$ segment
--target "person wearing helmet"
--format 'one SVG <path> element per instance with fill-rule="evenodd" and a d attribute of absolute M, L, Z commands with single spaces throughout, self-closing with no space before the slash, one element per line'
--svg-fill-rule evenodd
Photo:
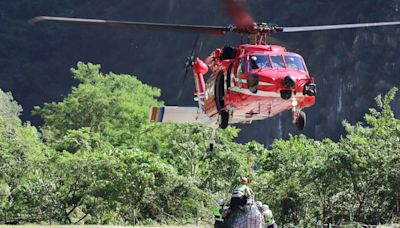
<path fill-rule="evenodd" d="M 221 228 L 225 227 L 224 220 L 224 214 L 225 207 L 224 209 L 225 203 L 226 202 L 222 199 L 219 199 L 217 205 L 214 210 L 214 220 L 215 218 L 214 228 Z"/>
<path fill-rule="evenodd" d="M 263 206 L 262 204 L 262 214 L 264 217 L 265 226 L 263 227 L 270 228 L 276 228 L 277 226 L 274 220 L 273 215 L 271 210 L 270 210 L 268 205 L 264 204 Z"/>
<path fill-rule="evenodd" d="M 248 180 L 246 177 L 242 177 L 240 180 L 241 184 L 240 184 L 236 187 L 232 193 L 231 201 L 230 204 L 229 209 L 232 211 L 242 207 L 247 204 L 247 200 L 252 197 L 253 193 L 251 189 L 248 186 Z"/>
<path fill-rule="evenodd" d="M 255 204 L 260 212 L 263 212 L 264 208 L 263 210 L 263 203 L 261 201 L 257 201 L 256 204 Z"/>

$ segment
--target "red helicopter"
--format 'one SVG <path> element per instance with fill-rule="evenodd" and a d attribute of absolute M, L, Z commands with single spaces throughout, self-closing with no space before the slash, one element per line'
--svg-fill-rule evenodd
<path fill-rule="evenodd" d="M 222 35 L 229 33 L 248 34 L 248 43 L 235 46 L 226 46 L 216 49 L 207 57 L 203 60 L 192 56 L 188 58 L 186 65 L 193 68 L 195 87 L 194 95 L 199 107 L 152 107 L 150 113 L 150 121 L 157 122 L 195 122 L 205 124 L 213 128 L 212 142 L 215 137 L 215 129 L 220 128 L 226 128 L 228 124 L 239 123 L 250 123 L 254 120 L 266 119 L 289 109 L 293 114 L 293 122 L 298 130 L 303 130 L 306 123 L 306 114 L 301 110 L 311 106 L 315 103 L 316 87 L 315 81 L 310 75 L 303 58 L 298 54 L 288 51 L 282 46 L 266 44 L 267 36 L 276 33 L 301 32 L 369 27 L 395 25 L 400 25 L 399 21 L 391 22 L 366 23 L 313 26 L 289 27 L 282 27 L 267 23 L 255 23 L 250 14 L 245 8 L 243 0 L 221 0 L 222 4 L 234 23 L 227 26 L 207 26 L 172 24 L 117 21 L 75 18 L 38 16 L 29 21 L 33 24 L 46 21 L 70 24 L 84 24 L 133 29 L 143 29 L 169 31 L 203 33 L 214 35 Z M 208 71 L 212 72 L 206 81 L 204 78 Z"/>

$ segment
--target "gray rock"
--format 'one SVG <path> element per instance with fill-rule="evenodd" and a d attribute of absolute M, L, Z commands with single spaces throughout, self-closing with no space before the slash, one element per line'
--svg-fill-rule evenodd
<path fill-rule="evenodd" d="M 226 227 L 229 228 L 263 228 L 264 220 L 263 222 L 263 217 L 261 213 L 255 205 L 251 204 L 252 205 L 247 205 L 242 209 L 231 212 L 233 213 L 227 218 L 226 223 Z"/>

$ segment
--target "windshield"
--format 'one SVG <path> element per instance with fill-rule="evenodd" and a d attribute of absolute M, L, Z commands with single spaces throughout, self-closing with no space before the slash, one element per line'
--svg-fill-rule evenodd
<path fill-rule="evenodd" d="M 284 57 L 288 68 L 304 71 L 306 71 L 301 58 L 297 56 L 286 56 Z"/>
<path fill-rule="evenodd" d="M 269 69 L 271 66 L 271 64 L 269 60 L 269 56 L 267 55 L 253 55 L 249 56 L 249 68 L 250 70 L 264 68 L 268 67 Z"/>
<path fill-rule="evenodd" d="M 282 56 L 278 55 L 276 56 L 271 56 L 271 58 L 272 64 L 274 68 L 285 68 L 285 65 L 283 61 Z"/>

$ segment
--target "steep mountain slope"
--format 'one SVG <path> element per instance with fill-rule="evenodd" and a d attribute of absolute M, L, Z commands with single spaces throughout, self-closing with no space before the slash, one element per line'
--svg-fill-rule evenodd
<path fill-rule="evenodd" d="M 104 70 L 137 75 L 140 80 L 162 89 L 162 98 L 168 104 L 194 105 L 192 98 L 193 85 L 191 80 L 187 80 L 182 86 L 183 66 L 184 60 L 189 54 L 196 35 L 182 33 L 107 29 L 94 27 L 51 25 L 30 26 L 26 21 L 33 16 L 41 15 L 64 16 L 172 23 L 209 25 L 226 25 L 231 23 L 217 1 L 208 0 L 200 1 L 175 0 L 155 1 L 125 0 L 114 2 L 102 0 L 71 1 L 63 0 L 55 2 L 50 0 L 28 1 L 18 1 L 6 0 L 0 2 L 0 86 L 3 90 L 12 91 L 15 97 L 24 107 L 23 118 L 38 124 L 41 122 L 30 115 L 30 111 L 34 105 L 40 105 L 44 102 L 58 100 L 74 85 L 68 69 L 75 65 L 77 61 L 87 61 L 101 64 Z M 303 55 L 311 73 L 316 79 L 318 87 L 317 102 L 315 106 L 306 110 L 308 114 L 308 125 L 304 133 L 317 139 L 328 137 L 337 138 L 342 131 L 341 120 L 346 119 L 352 122 L 359 121 L 362 115 L 372 104 L 375 96 L 399 84 L 399 57 L 398 59 L 400 27 L 377 28 L 275 35 L 290 49 Z M 294 26 L 400 20 L 399 9 L 400 0 L 338 1 L 321 0 L 296 2 L 288 0 L 277 1 L 265 0 L 254 0 L 247 3 L 248 7 L 257 21 L 268 21 L 284 26 Z M 238 140 L 243 141 L 254 139 L 267 145 L 276 137 L 287 137 L 288 133 L 298 133 L 291 124 L 290 112 L 267 120 L 256 122 L 248 126 L 240 126 L 243 130 Z M 202 35 L 203 47 L 199 57 L 204 57 L 214 48 L 229 44 L 240 42 L 240 37 L 232 35 L 221 37 Z M 176 100 L 176 92 L 184 85 L 184 96 Z"/>

